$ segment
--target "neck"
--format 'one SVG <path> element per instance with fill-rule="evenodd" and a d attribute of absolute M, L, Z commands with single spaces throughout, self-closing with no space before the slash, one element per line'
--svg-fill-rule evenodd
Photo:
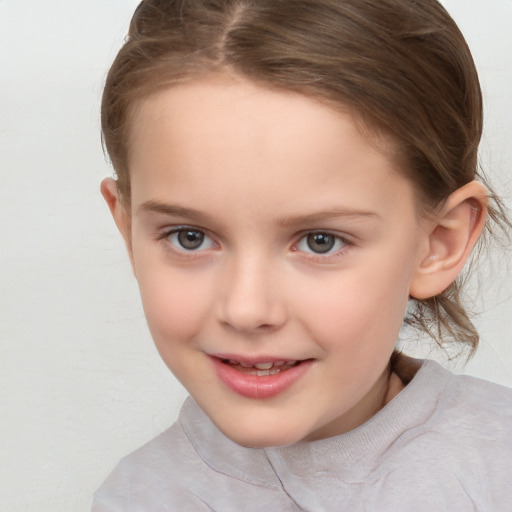
<path fill-rule="evenodd" d="M 388 366 L 365 396 L 356 404 L 342 415 L 318 430 L 310 434 L 304 441 L 314 441 L 342 434 L 352 430 L 360 426 L 371 418 L 404 389 L 405 385 L 396 373 L 392 372 L 391 365 Z"/>

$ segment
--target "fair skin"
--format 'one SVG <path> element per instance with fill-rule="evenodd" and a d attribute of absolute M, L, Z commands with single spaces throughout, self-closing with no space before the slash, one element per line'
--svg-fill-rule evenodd
<path fill-rule="evenodd" d="M 451 196 L 437 217 L 421 218 L 413 187 L 396 169 L 390 153 L 361 133 L 352 118 L 299 94 L 266 88 L 235 77 L 211 77 L 172 87 L 144 99 L 134 113 L 129 159 L 132 194 L 129 207 L 119 199 L 114 180 L 106 179 L 101 190 L 127 243 L 150 331 L 164 361 L 221 431 L 237 443 L 248 446 L 272 446 L 325 438 L 349 431 L 369 419 L 403 388 L 401 380 L 389 371 L 389 362 L 410 295 L 422 298 L 440 293 L 456 278 L 483 226 L 486 193 L 478 183 L 470 183 Z"/>

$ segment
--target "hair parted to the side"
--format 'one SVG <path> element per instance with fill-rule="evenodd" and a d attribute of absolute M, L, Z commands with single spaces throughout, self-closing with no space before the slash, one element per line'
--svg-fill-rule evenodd
<path fill-rule="evenodd" d="M 371 132 L 391 137 L 395 142 L 397 167 L 413 184 L 424 211 L 435 211 L 452 192 L 474 179 L 486 180 L 478 173 L 477 153 L 483 123 L 481 91 L 474 63 L 464 38 L 453 20 L 437 0 L 239 0 L 143 0 L 132 18 L 127 39 L 110 69 L 103 94 L 101 118 L 104 144 L 116 172 L 119 193 L 126 206 L 130 205 L 129 144 L 130 118 L 138 102 L 148 95 L 177 83 L 224 70 L 270 86 L 299 92 L 354 113 Z M 441 295 L 417 302 L 406 321 L 431 335 L 440 345 L 449 341 L 459 342 L 474 352 L 478 342 L 478 334 L 461 302 L 461 278 Z M 500 201 L 487 184 L 491 202 L 487 233 L 492 233 L 493 225 L 510 226 Z"/>

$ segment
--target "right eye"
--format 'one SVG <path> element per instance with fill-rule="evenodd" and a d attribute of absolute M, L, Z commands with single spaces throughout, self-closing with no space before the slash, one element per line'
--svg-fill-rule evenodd
<path fill-rule="evenodd" d="M 215 242 L 202 231 L 198 229 L 185 227 L 183 228 L 176 229 L 167 234 L 166 238 L 171 245 L 175 250 L 189 252 L 206 250 L 216 246 Z"/>

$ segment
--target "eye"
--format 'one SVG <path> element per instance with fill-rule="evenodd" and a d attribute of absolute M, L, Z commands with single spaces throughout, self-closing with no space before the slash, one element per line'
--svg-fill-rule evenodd
<path fill-rule="evenodd" d="M 166 237 L 169 243 L 176 249 L 182 251 L 191 251 L 205 250 L 216 246 L 215 242 L 202 231 L 194 228 L 181 228 L 172 231 Z"/>
<path fill-rule="evenodd" d="M 312 232 L 301 238 L 297 245 L 297 249 L 306 252 L 317 254 L 325 254 L 335 252 L 343 248 L 347 244 L 341 237 L 328 232 Z"/>

